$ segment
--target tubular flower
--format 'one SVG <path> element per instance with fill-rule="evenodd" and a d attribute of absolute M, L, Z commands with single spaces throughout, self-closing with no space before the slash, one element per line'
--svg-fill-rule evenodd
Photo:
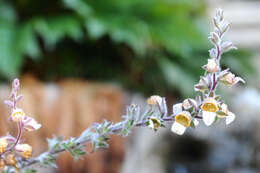
<path fill-rule="evenodd" d="M 188 126 L 189 128 L 192 118 L 189 112 L 185 111 L 183 111 L 181 112 L 175 116 L 175 121 L 172 126 L 171 129 L 171 131 L 179 135 L 182 135 L 185 131 Z"/>
<path fill-rule="evenodd" d="M 34 121 L 36 120 L 30 117 L 25 117 L 23 120 L 23 124 L 24 124 L 23 128 L 28 131 L 32 131 L 37 130 L 41 127 L 41 123 L 40 125 L 37 121 Z"/>
<path fill-rule="evenodd" d="M 11 120 L 15 122 L 19 122 L 22 121 L 25 116 L 25 114 L 23 110 L 19 108 L 15 108 L 17 109 L 13 109 L 11 116 Z"/>
<path fill-rule="evenodd" d="M 32 147 L 30 145 L 26 144 L 20 144 L 16 145 L 15 149 L 20 155 L 26 159 L 30 158 L 32 151 Z"/>
<path fill-rule="evenodd" d="M 205 69 L 209 72 L 213 73 L 218 71 L 219 69 L 219 67 L 215 59 L 208 59 L 208 63 L 205 65 Z"/>
<path fill-rule="evenodd" d="M 235 120 L 235 114 L 233 113 L 228 110 L 228 106 L 227 105 L 223 103 L 222 105 L 221 103 L 221 108 L 220 106 L 222 112 L 223 113 L 219 114 L 216 115 L 220 118 L 226 118 L 226 123 L 227 125 L 231 123 Z"/>
<path fill-rule="evenodd" d="M 4 152 L 6 147 L 8 146 L 8 142 L 5 138 L 1 138 L 0 141 L 0 154 Z"/>
<path fill-rule="evenodd" d="M 196 102 L 194 99 L 188 98 L 189 99 L 185 99 L 182 103 L 182 107 L 186 110 L 190 109 L 198 104 Z"/>
<path fill-rule="evenodd" d="M 153 95 L 155 96 L 151 96 L 151 97 L 147 99 L 147 104 L 150 105 L 156 105 L 160 106 L 161 105 L 163 100 L 162 97 L 161 97 L 157 95 Z"/>
<path fill-rule="evenodd" d="M 204 122 L 207 126 L 210 126 L 215 120 L 216 116 L 216 112 L 219 110 L 218 103 L 214 98 L 207 98 L 201 106 L 202 113 L 202 117 Z"/>
<path fill-rule="evenodd" d="M 235 77 L 235 75 L 233 73 L 229 72 L 227 74 L 220 78 L 220 81 L 224 83 L 226 85 L 230 87 L 234 85 L 240 81 L 243 83 L 245 83 L 245 81 L 240 77 Z"/>
<path fill-rule="evenodd" d="M 160 120 L 159 119 L 155 117 L 151 117 L 149 120 L 149 124 L 148 127 L 149 127 L 155 131 L 157 131 L 161 124 Z"/>

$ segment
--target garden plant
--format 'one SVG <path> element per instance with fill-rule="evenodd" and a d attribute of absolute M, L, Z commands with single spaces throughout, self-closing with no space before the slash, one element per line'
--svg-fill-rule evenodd
<path fill-rule="evenodd" d="M 109 147 L 107 142 L 111 134 L 119 135 L 123 137 L 128 136 L 134 127 L 148 127 L 156 132 L 161 127 L 166 127 L 167 123 L 172 123 L 171 131 L 182 136 L 187 128 L 195 128 L 200 122 L 204 122 L 207 127 L 223 118 L 227 125 L 234 121 L 236 115 L 229 110 L 227 105 L 216 92 L 217 85 L 222 84 L 231 87 L 240 81 L 245 82 L 242 78 L 236 76 L 228 69 L 222 69 L 220 63 L 222 54 L 236 48 L 230 41 L 223 41 L 223 37 L 230 27 L 230 23 L 224 20 L 222 9 L 217 9 L 216 14 L 213 20 L 214 30 L 209 34 L 209 39 L 213 46 L 209 51 L 209 58 L 206 65 L 202 67 L 205 71 L 204 75 L 200 77 L 199 82 L 194 86 L 194 90 L 198 92 L 195 98 L 188 98 L 183 101 L 172 106 L 172 111 L 168 111 L 167 103 L 165 98 L 157 95 L 152 96 L 147 99 L 147 106 L 142 108 L 134 103 L 127 107 L 125 115 L 122 116 L 122 121 L 117 123 L 111 122 L 105 120 L 100 123 L 95 123 L 82 132 L 80 136 L 67 139 L 60 137 L 55 137 L 51 139 L 47 139 L 48 143 L 48 150 L 36 157 L 31 157 L 33 149 L 29 144 L 25 143 L 22 137 L 22 133 L 38 130 L 42 125 L 23 111 L 23 110 L 16 105 L 24 97 L 19 94 L 20 83 L 18 79 L 14 79 L 12 83 L 12 88 L 9 99 L 4 102 L 10 109 L 9 121 L 17 124 L 18 133 L 16 138 L 9 134 L 0 138 L 0 170 L 5 173 L 10 172 L 24 172 L 28 173 L 37 172 L 30 166 L 37 165 L 47 167 L 56 167 L 55 160 L 61 152 L 69 152 L 75 160 L 86 154 L 85 147 L 86 143 L 91 143 L 93 152 L 100 148 L 105 148 Z"/>

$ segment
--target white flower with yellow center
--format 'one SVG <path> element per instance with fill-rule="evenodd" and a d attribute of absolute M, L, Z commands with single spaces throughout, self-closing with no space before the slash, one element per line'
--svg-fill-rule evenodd
<path fill-rule="evenodd" d="M 4 138 L 0 138 L 0 154 L 3 153 L 8 145 L 8 141 Z"/>
<path fill-rule="evenodd" d="M 228 110 L 228 106 L 227 105 L 223 103 L 222 105 L 221 103 L 221 111 L 224 113 L 220 114 L 218 114 L 216 115 L 220 118 L 226 118 L 226 123 L 227 125 L 231 123 L 235 120 L 235 114 L 231 112 Z"/>
<path fill-rule="evenodd" d="M 11 120 L 15 122 L 19 122 L 22 121 L 25 116 L 25 114 L 23 110 L 19 108 L 15 108 L 17 109 L 13 109 L 11 116 Z"/>
<path fill-rule="evenodd" d="M 205 69 L 209 72 L 213 72 L 211 73 L 216 72 L 218 71 L 218 65 L 215 59 L 208 59 L 208 62 L 206 66 L 205 64 Z"/>
<path fill-rule="evenodd" d="M 148 121 L 149 124 L 148 127 L 149 127 L 155 131 L 157 131 L 161 124 L 161 122 L 158 118 L 154 117 L 150 117 L 149 119 L 149 123 Z"/>
<path fill-rule="evenodd" d="M 184 133 L 187 127 L 189 127 L 192 119 L 192 118 L 189 112 L 185 111 L 183 111 L 179 113 L 175 116 L 175 121 L 172 126 L 171 129 L 171 131 L 179 135 L 185 134 Z"/>
<path fill-rule="evenodd" d="M 15 150 L 23 157 L 27 159 L 30 158 L 32 151 L 32 147 L 30 145 L 26 144 L 18 144 L 17 146 L 16 144 Z"/>
<path fill-rule="evenodd" d="M 218 103 L 214 98 L 207 98 L 207 100 L 206 98 L 201 106 L 202 114 L 202 116 L 203 120 L 206 125 L 209 126 L 215 121 L 216 116 L 216 112 L 219 110 Z"/>

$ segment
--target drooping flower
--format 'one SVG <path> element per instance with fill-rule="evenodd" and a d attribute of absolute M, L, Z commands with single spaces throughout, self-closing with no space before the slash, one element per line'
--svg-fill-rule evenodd
<path fill-rule="evenodd" d="M 189 98 L 185 99 L 182 103 L 182 107 L 186 110 L 188 110 L 197 105 L 196 101 L 194 99 Z"/>
<path fill-rule="evenodd" d="M 218 118 L 226 118 L 226 123 L 227 125 L 231 123 L 235 120 L 235 114 L 231 112 L 228 110 L 228 106 L 224 103 L 222 103 L 220 107 L 221 108 L 221 112 L 217 114 Z"/>
<path fill-rule="evenodd" d="M 215 59 L 208 59 L 208 62 L 204 67 L 207 71 L 213 73 L 218 71 L 219 69 L 219 67 Z"/>
<path fill-rule="evenodd" d="M 20 155 L 26 159 L 30 158 L 32 151 L 32 147 L 30 145 L 26 144 L 17 144 L 15 148 L 15 149 Z"/>
<path fill-rule="evenodd" d="M 229 72 L 228 73 L 224 75 L 224 76 L 220 78 L 221 83 L 222 82 L 226 85 L 230 87 L 234 85 L 240 81 L 243 83 L 245 83 L 245 81 L 240 77 L 235 77 L 235 75 L 233 73 Z"/>
<path fill-rule="evenodd" d="M 155 131 L 157 131 L 161 124 L 161 122 L 158 118 L 154 117 L 150 117 L 149 119 L 149 123 L 148 121 L 149 124 L 148 127 L 149 127 Z"/>
<path fill-rule="evenodd" d="M 179 135 L 182 135 L 185 131 L 187 127 L 189 127 L 192 120 L 192 118 L 189 112 L 185 111 L 183 111 L 179 113 L 175 116 L 175 121 L 172 126 L 171 129 L 171 131 Z"/>
<path fill-rule="evenodd" d="M 30 117 L 27 117 L 27 116 L 23 119 L 22 124 L 23 122 L 23 128 L 28 131 L 32 131 L 37 130 L 40 128 L 41 128 L 41 124 L 38 123 L 34 118 Z"/>
<path fill-rule="evenodd" d="M 207 90 L 211 81 L 209 79 L 211 78 L 207 76 L 203 77 L 201 77 L 198 84 L 194 85 L 194 89 L 195 91 L 199 91 L 203 93 Z"/>
<path fill-rule="evenodd" d="M 23 110 L 19 108 L 16 108 L 15 110 L 14 108 L 11 114 L 11 120 L 15 122 L 19 122 L 22 121 L 25 116 L 25 114 Z"/>
<path fill-rule="evenodd" d="M 162 104 L 162 100 L 163 100 L 161 96 L 155 95 L 153 96 L 151 96 L 151 97 L 147 99 L 147 104 L 150 105 L 156 105 L 160 106 Z"/>
<path fill-rule="evenodd" d="M 8 141 L 4 138 L 0 138 L 0 154 L 3 153 L 8 145 Z"/>
<path fill-rule="evenodd" d="M 202 105 L 201 104 L 202 116 L 203 120 L 206 125 L 209 126 L 215 121 L 216 116 L 216 112 L 219 110 L 218 103 L 214 98 L 208 97 L 210 98 L 205 99 Z"/>

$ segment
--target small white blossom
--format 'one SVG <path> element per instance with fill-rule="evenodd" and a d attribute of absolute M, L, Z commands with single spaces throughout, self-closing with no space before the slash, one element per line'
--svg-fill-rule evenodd
<path fill-rule="evenodd" d="M 15 110 L 14 108 L 11 114 L 11 120 L 15 122 L 19 122 L 22 121 L 25 116 L 25 114 L 23 110 L 19 108 L 16 108 Z"/>
<path fill-rule="evenodd" d="M 235 75 L 233 73 L 229 72 L 227 74 L 220 78 L 221 83 L 222 82 L 226 85 L 230 87 L 241 81 L 242 83 L 246 83 L 245 82 L 241 77 L 235 77 Z"/>
<path fill-rule="evenodd" d="M 206 66 L 205 64 L 205 69 L 209 72 L 213 73 L 218 71 L 219 69 L 218 65 L 215 59 L 208 59 L 208 62 Z"/>
<path fill-rule="evenodd" d="M 216 112 L 219 110 L 217 101 L 213 98 L 207 98 L 201 106 L 202 113 L 202 117 L 204 122 L 207 126 L 210 126 L 215 120 L 216 116 Z"/>
<path fill-rule="evenodd" d="M 172 126 L 171 129 L 171 131 L 179 135 L 185 134 L 184 133 L 187 127 L 189 127 L 192 119 L 192 118 L 189 112 L 185 111 L 183 111 L 181 112 L 175 116 L 175 121 Z"/>
<path fill-rule="evenodd" d="M 40 128 L 41 128 L 41 124 L 40 124 L 33 119 L 34 118 L 29 117 L 25 117 L 23 120 L 23 126 L 24 124 L 23 128 L 28 131 L 32 131 L 37 130 Z"/>

